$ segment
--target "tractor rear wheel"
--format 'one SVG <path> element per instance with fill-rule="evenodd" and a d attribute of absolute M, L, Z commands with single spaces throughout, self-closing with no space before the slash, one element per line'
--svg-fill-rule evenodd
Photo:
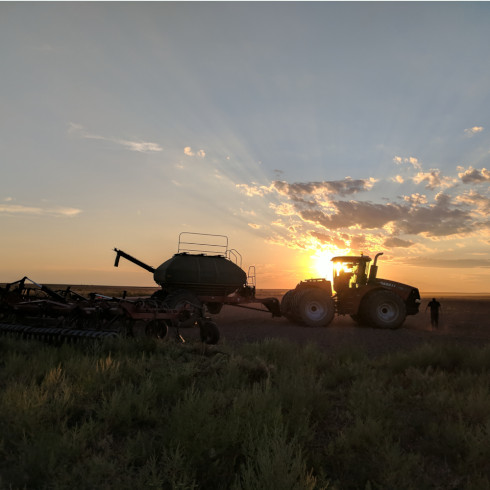
<path fill-rule="evenodd" d="M 296 319 L 293 313 L 293 303 L 295 290 L 288 290 L 284 295 L 281 301 L 280 310 L 282 315 L 286 317 L 289 321 L 295 321 Z"/>
<path fill-rule="evenodd" d="M 328 326 L 334 318 L 335 312 L 335 307 L 333 299 L 327 292 L 317 288 L 309 288 L 302 291 L 298 291 L 295 303 L 295 312 L 302 323 L 311 327 L 317 327 Z"/>
<path fill-rule="evenodd" d="M 380 328 L 384 328 L 395 329 L 401 327 L 406 317 L 406 307 L 404 302 L 398 295 L 391 291 L 383 290 L 379 290 L 374 292 L 365 298 L 361 307 L 361 316 L 366 319 L 369 325 Z"/>

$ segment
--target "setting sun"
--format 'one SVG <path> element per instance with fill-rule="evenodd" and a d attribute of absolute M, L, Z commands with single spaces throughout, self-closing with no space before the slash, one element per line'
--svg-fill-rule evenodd
<path fill-rule="evenodd" d="M 320 278 L 324 278 L 328 280 L 333 280 L 333 265 L 331 261 L 333 257 L 349 254 L 350 250 L 346 249 L 333 249 L 328 250 L 317 250 L 314 255 L 311 256 L 311 266 L 312 272 L 316 277 Z"/>

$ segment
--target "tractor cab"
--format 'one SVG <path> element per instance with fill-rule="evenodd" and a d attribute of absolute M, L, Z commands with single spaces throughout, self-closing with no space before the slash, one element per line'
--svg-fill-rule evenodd
<path fill-rule="evenodd" d="M 377 259 L 382 253 L 375 255 L 374 263 L 370 266 L 371 258 L 363 255 L 357 256 L 340 256 L 332 258 L 333 266 L 333 288 L 338 293 L 347 289 L 353 289 L 358 288 L 374 281 L 376 277 L 377 269 Z"/>

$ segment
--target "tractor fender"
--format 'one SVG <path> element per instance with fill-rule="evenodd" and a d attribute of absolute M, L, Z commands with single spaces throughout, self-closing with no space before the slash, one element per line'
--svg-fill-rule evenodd
<path fill-rule="evenodd" d="M 322 278 L 317 279 L 309 279 L 302 281 L 296 285 L 295 291 L 312 288 L 316 288 L 324 290 L 331 294 L 332 294 L 332 287 L 331 282 Z"/>

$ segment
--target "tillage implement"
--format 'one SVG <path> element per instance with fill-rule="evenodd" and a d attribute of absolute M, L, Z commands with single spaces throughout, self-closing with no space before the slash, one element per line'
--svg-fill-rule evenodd
<path fill-rule="evenodd" d="M 199 327 L 202 340 L 208 343 L 216 343 L 219 338 L 219 333 L 214 323 L 203 315 L 194 319 L 190 306 L 184 304 L 171 308 L 157 299 L 145 298 L 117 298 L 95 293 L 84 296 L 72 291 L 70 287 L 57 291 L 24 277 L 20 280 L 0 288 L 0 333 L 48 341 L 55 343 L 123 336 L 137 337 L 148 336 L 161 339 L 167 336 L 169 328 L 173 327 L 177 337 L 183 340 L 179 332 L 180 327 L 189 326 L 189 322 Z"/>

